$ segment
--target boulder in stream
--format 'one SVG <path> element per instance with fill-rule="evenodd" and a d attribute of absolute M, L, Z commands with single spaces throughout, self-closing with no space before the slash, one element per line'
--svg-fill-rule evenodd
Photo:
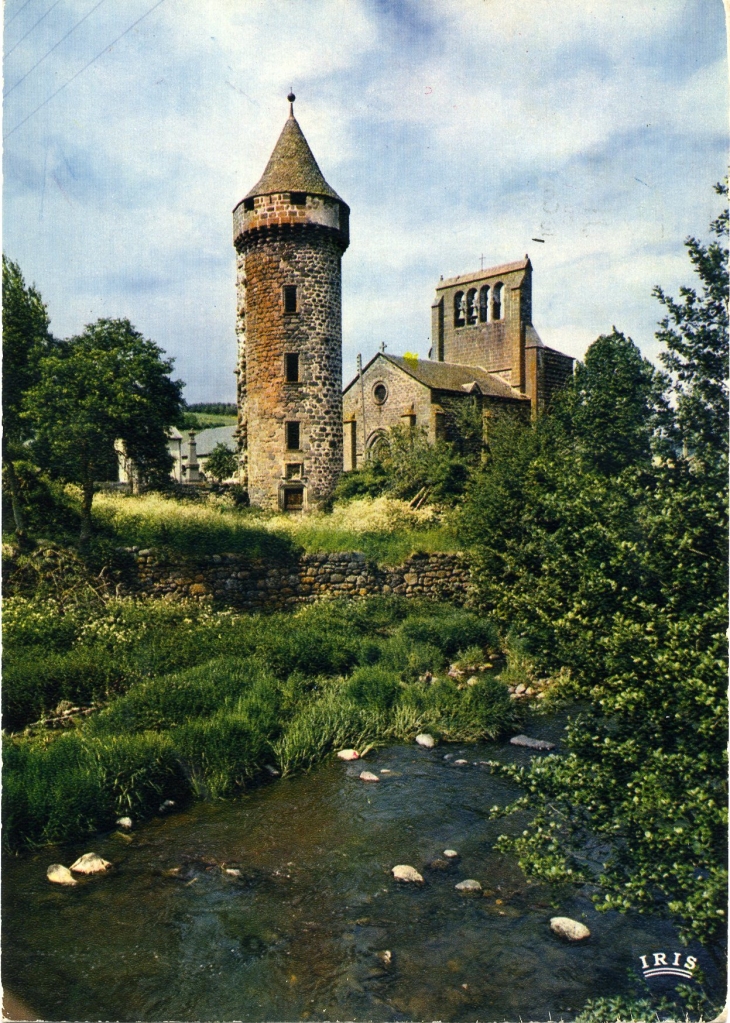
<path fill-rule="evenodd" d="M 521 734 L 511 738 L 510 743 L 514 745 L 537 750 L 551 750 L 555 748 L 555 744 L 548 741 L 537 739 Z"/>
<path fill-rule="evenodd" d="M 93 852 L 84 854 L 80 857 L 71 865 L 70 870 L 79 873 L 86 874 L 99 873 L 105 871 L 113 865 L 110 862 L 105 860 Z"/>
<path fill-rule="evenodd" d="M 419 746 L 426 748 L 433 748 L 436 744 L 436 739 L 431 735 L 427 733 L 421 733 L 416 736 L 415 741 Z"/>
<path fill-rule="evenodd" d="M 380 778 L 372 772 L 368 771 L 362 771 L 359 776 L 360 780 L 367 782 L 379 782 Z"/>
<path fill-rule="evenodd" d="M 573 942 L 581 941 L 590 937 L 590 931 L 587 926 L 580 922 L 567 917 L 554 917 L 550 919 L 550 927 L 553 932 L 560 937 Z"/>
<path fill-rule="evenodd" d="M 400 864 L 392 867 L 392 874 L 397 881 L 408 882 L 423 883 L 423 877 L 414 867 L 404 864 Z"/>
<path fill-rule="evenodd" d="M 357 751 L 353 749 L 344 749 L 337 752 L 337 757 L 342 760 L 346 761 L 350 761 L 358 759 L 359 755 Z"/>
<path fill-rule="evenodd" d="M 467 879 L 455 885 L 455 889 L 463 893 L 476 893 L 482 891 L 482 887 L 479 881 L 472 879 Z"/>
<path fill-rule="evenodd" d="M 47 879 L 51 882 L 58 884 L 69 885 L 75 885 L 78 883 L 68 868 L 60 864 L 51 864 L 47 870 Z"/>
<path fill-rule="evenodd" d="M 445 857 L 448 859 L 453 859 L 458 858 L 459 854 L 456 850 L 452 849 L 447 849 L 443 851 L 444 858 Z"/>
<path fill-rule="evenodd" d="M 132 819 L 127 816 L 118 818 L 115 823 L 120 827 L 127 829 L 131 829 L 133 825 Z"/>

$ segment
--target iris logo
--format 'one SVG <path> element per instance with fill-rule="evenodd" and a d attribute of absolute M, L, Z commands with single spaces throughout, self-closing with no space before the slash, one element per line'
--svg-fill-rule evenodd
<path fill-rule="evenodd" d="M 668 975 L 682 977 L 688 979 L 693 979 L 693 972 L 697 965 L 697 959 L 692 956 L 687 956 L 682 964 L 683 953 L 679 952 L 671 953 L 664 953 L 660 952 L 639 956 L 642 966 L 642 973 L 645 978 Z M 654 962 L 648 962 L 651 958 Z"/>

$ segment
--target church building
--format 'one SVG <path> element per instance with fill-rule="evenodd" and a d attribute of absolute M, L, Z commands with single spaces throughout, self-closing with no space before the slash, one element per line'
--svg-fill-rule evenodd
<path fill-rule="evenodd" d="M 398 425 L 424 428 L 431 443 L 438 439 L 454 440 L 458 425 L 458 409 L 466 401 L 477 402 L 486 428 L 488 417 L 500 409 L 513 408 L 534 416 L 546 408 L 556 390 L 572 377 L 574 359 L 544 345 L 532 324 L 532 267 L 528 256 L 519 261 L 440 281 L 432 308 L 432 345 L 429 360 L 393 356 L 381 350 L 345 388 L 343 399 L 345 426 L 345 471 L 360 466 L 371 451 L 386 438 L 388 430 Z"/>

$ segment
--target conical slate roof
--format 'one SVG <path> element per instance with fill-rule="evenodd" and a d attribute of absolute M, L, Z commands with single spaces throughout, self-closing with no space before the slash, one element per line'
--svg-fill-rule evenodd
<path fill-rule="evenodd" d="M 327 196 L 342 201 L 335 191 L 327 184 L 321 172 L 297 121 L 292 112 L 286 122 L 262 176 L 258 182 L 247 194 L 245 198 L 268 194 L 295 191 Z"/>

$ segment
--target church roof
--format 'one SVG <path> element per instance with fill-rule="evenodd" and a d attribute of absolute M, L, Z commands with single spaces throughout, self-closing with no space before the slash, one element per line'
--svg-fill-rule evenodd
<path fill-rule="evenodd" d="M 482 394 L 513 399 L 523 396 L 503 380 L 478 367 L 427 360 L 414 360 L 396 356 L 384 355 L 384 357 L 423 384 L 431 389 L 463 393 L 473 392 L 475 383 Z"/>
<path fill-rule="evenodd" d="M 439 281 L 436 287 L 437 291 L 458 284 L 466 284 L 525 269 L 532 266 L 527 254 L 524 259 L 510 263 L 502 264 L 472 273 L 458 276 Z"/>
<path fill-rule="evenodd" d="M 524 400 L 529 400 L 525 396 L 498 377 L 479 367 L 394 356 L 378 352 L 362 370 L 366 373 L 378 358 L 388 361 L 431 390 L 447 391 L 462 394 L 475 392 L 477 388 L 482 394 L 494 397 Z M 345 389 L 346 392 L 359 378 L 357 375 Z"/>
<path fill-rule="evenodd" d="M 286 122 L 260 180 L 247 194 L 245 198 L 274 193 L 297 191 L 311 194 L 327 196 L 342 201 L 335 191 L 328 185 L 321 172 L 298 123 L 292 112 Z"/>

